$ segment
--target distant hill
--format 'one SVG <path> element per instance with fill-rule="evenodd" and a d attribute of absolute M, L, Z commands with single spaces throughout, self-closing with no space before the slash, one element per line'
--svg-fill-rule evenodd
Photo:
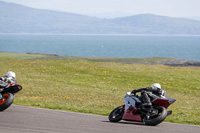
<path fill-rule="evenodd" d="M 170 17 L 160 16 L 149 14 L 144 14 L 127 17 L 112 19 L 105 19 L 87 16 L 77 14 L 62 12 L 52 11 L 48 10 L 36 9 L 16 4 L 4 2 L 0 1 L 0 33 L 34 33 L 67 34 L 146 34 L 153 35 L 151 34 L 172 35 L 200 35 L 200 21 L 180 18 L 174 18 Z"/>
<path fill-rule="evenodd" d="M 111 20 L 113 23 L 123 26 L 124 28 L 123 27 L 124 32 L 128 32 L 130 33 L 133 31 L 140 34 L 180 34 L 200 34 L 200 21 L 198 21 L 182 18 L 175 18 L 163 16 L 159 16 L 150 14 L 142 14 L 140 15 L 131 16 L 129 17 L 119 18 Z"/>

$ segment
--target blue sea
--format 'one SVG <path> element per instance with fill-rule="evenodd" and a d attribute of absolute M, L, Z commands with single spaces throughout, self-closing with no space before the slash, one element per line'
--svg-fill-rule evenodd
<path fill-rule="evenodd" d="M 175 58 L 188 59 L 193 60 L 200 61 L 200 36 L 144 36 L 122 35 L 0 35 L 0 52 L 27 53 L 37 53 L 52 54 L 72 56 L 98 57 L 164 57 Z"/>

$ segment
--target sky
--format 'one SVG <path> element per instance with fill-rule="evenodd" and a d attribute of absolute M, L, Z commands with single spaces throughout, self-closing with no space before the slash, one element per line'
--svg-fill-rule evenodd
<path fill-rule="evenodd" d="M 114 17 L 127 16 L 139 14 L 146 14 L 146 13 L 165 16 L 176 17 L 200 17 L 200 0 L 0 0 L 2 1 L 15 3 L 35 8 L 43 9 L 47 9 L 66 12 L 74 13 L 93 16 L 109 18 Z"/>

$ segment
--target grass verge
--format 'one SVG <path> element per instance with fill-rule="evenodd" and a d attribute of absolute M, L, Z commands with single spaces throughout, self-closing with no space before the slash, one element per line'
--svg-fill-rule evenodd
<path fill-rule="evenodd" d="M 15 96 L 14 104 L 29 106 L 34 106 L 38 107 L 71 111 L 104 115 L 107 115 L 116 107 L 123 104 L 123 98 L 126 92 L 139 88 L 149 86 L 153 83 L 157 82 L 161 84 L 163 88 L 167 91 L 168 97 L 174 98 L 178 100 L 168 109 L 172 109 L 175 112 L 164 121 L 169 122 L 189 124 L 200 125 L 200 71 L 200 67 L 173 67 L 161 65 L 128 64 L 108 62 L 95 62 L 80 60 L 57 60 L 50 58 L 50 55 L 32 55 L 26 54 L 22 55 L 12 53 L 5 56 L 4 53 L 0 53 L 0 59 L 1 65 L 0 74 L 2 75 L 11 70 L 16 72 L 18 83 L 22 85 L 25 88 Z"/>

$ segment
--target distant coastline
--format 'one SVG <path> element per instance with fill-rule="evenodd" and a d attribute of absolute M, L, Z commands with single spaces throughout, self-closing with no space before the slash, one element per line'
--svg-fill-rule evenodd
<path fill-rule="evenodd" d="M 55 54 L 65 56 L 93 57 L 111 57 L 134 58 L 138 58 L 159 57 L 176 58 L 192 60 L 196 61 L 200 61 L 199 53 L 200 45 L 200 37 L 194 36 L 142 36 L 119 34 L 108 34 L 110 35 L 102 34 L 95 34 L 91 35 L 87 34 L 75 34 L 49 35 L 45 34 L 41 35 L 33 35 L 16 34 L 12 35 L 0 35 L 0 51 L 11 52 L 16 53 L 14 52 L 21 53 L 36 53 Z"/>
<path fill-rule="evenodd" d="M 2 18 L 2 21 L 0 21 L 1 30 L 0 32 L 4 34 L 37 34 L 41 35 L 45 34 L 62 35 L 67 35 L 71 34 L 80 35 L 117 35 L 148 36 L 173 36 L 171 35 L 179 36 L 200 35 L 200 21 L 184 18 L 171 17 L 159 15 L 151 14 L 140 14 L 124 17 L 109 19 L 98 18 L 85 15 L 71 13 L 67 12 L 63 12 L 48 10 L 38 9 L 16 4 L 0 1 L 0 7 L 1 11 L 0 18 Z"/>
<path fill-rule="evenodd" d="M 170 66 L 183 66 L 181 67 L 191 66 L 200 67 L 200 62 L 198 61 L 188 60 L 184 59 L 170 58 L 159 57 L 143 58 L 126 58 L 108 57 L 89 57 L 71 56 L 64 56 L 55 54 L 51 54 L 33 53 L 16 53 L 4 52 L 0 51 L 0 57 L 13 58 L 29 59 L 33 59 L 52 60 L 82 60 L 96 62 L 113 62 L 127 64 L 140 64 L 153 65 L 160 64 Z"/>

